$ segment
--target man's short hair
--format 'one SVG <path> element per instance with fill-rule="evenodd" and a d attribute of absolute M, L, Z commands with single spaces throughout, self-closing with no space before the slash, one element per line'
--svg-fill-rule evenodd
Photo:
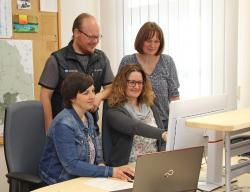
<path fill-rule="evenodd" d="M 74 29 L 79 29 L 81 27 L 82 23 L 82 21 L 86 18 L 93 18 L 95 17 L 87 13 L 80 13 L 82 14 L 78 15 L 74 21 L 72 28 L 72 32 L 74 33 Z"/>

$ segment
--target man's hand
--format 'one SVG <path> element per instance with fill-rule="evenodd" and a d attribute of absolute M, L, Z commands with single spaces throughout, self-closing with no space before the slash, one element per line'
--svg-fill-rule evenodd
<path fill-rule="evenodd" d="M 102 101 L 103 100 L 107 98 L 111 92 L 112 88 L 112 84 L 111 84 L 104 86 L 102 91 L 96 94 L 95 97 L 94 105 L 92 109 L 89 111 L 94 112 L 98 109 L 98 108 L 100 105 Z"/>
<path fill-rule="evenodd" d="M 91 112 L 95 112 L 98 108 L 100 105 L 102 101 L 102 97 L 101 93 L 102 92 L 98 93 L 95 95 L 95 99 L 94 104 L 91 110 Z"/>

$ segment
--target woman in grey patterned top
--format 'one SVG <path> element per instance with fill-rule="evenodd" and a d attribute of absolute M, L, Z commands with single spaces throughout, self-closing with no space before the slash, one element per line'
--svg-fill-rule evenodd
<path fill-rule="evenodd" d="M 162 54 L 164 47 L 164 36 L 162 31 L 160 27 L 156 23 L 152 22 L 146 22 L 140 29 L 136 37 L 134 45 L 135 49 L 139 52 L 129 55 L 123 57 L 119 67 L 119 71 L 125 64 L 140 64 L 148 76 L 152 83 L 153 89 L 155 96 L 155 104 L 158 109 L 165 128 L 167 129 L 168 122 L 169 108 L 169 102 L 175 100 L 179 100 L 179 92 L 178 90 L 179 86 L 179 82 L 175 65 L 173 59 L 168 55 Z"/>

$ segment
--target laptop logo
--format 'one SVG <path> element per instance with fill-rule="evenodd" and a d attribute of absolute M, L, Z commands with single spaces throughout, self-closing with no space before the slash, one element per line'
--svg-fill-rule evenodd
<path fill-rule="evenodd" d="M 167 177 L 168 179 L 168 177 L 173 175 L 174 174 L 174 170 L 172 169 L 168 170 L 168 171 L 164 173 L 164 177 Z"/>

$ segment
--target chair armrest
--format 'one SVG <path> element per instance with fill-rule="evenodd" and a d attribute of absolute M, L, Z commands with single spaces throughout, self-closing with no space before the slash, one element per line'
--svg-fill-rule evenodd
<path fill-rule="evenodd" d="M 9 179 L 13 179 L 26 182 L 37 184 L 39 184 L 43 182 L 38 176 L 33 175 L 25 173 L 19 172 L 11 172 L 7 174 L 6 173 L 6 177 Z"/>

